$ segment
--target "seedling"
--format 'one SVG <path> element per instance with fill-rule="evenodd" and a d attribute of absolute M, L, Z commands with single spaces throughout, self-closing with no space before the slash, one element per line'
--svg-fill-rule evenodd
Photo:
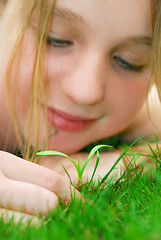
<path fill-rule="evenodd" d="M 78 160 L 78 164 L 71 158 L 67 155 L 61 152 L 55 151 L 43 151 L 39 152 L 36 154 L 38 157 L 39 159 L 39 156 L 44 156 L 53 155 L 65 157 L 71 161 L 74 165 L 76 169 L 78 176 L 78 182 L 77 189 L 79 190 L 81 183 L 82 185 L 83 174 L 86 167 L 88 163 L 94 154 L 97 152 L 97 158 L 95 167 L 91 178 L 89 183 L 91 183 L 95 174 L 99 161 L 99 153 L 98 151 L 99 149 L 104 147 L 113 148 L 112 146 L 108 145 L 97 145 L 91 150 L 86 160 L 83 165 L 81 159 Z M 72 183 L 70 176 L 65 168 L 64 168 L 69 178 L 71 183 Z"/>
<path fill-rule="evenodd" d="M 83 175 L 84 171 L 88 163 L 94 154 L 97 152 L 97 158 L 94 170 L 91 178 L 89 182 L 89 184 L 91 184 L 96 171 L 97 167 L 99 163 L 99 154 L 98 150 L 103 147 L 114 148 L 112 147 L 113 146 L 101 144 L 103 145 L 98 145 L 93 148 L 90 152 L 86 160 L 83 165 L 81 159 L 78 160 L 78 164 L 71 158 L 67 155 L 61 152 L 55 151 L 42 151 L 37 153 L 38 159 L 41 156 L 53 155 L 65 157 L 69 159 L 74 165 L 76 169 L 78 176 L 78 180 L 77 189 L 79 190 L 81 183 L 82 185 Z M 123 151 L 123 152 L 113 165 L 108 173 L 106 174 L 98 185 L 99 188 L 105 181 L 109 176 L 110 174 L 115 168 L 118 163 L 122 158 L 128 151 L 129 149 L 139 141 L 143 139 L 143 136 L 135 141 Z M 73 185 L 69 174 L 65 168 L 64 169 L 68 176 L 71 184 Z"/>

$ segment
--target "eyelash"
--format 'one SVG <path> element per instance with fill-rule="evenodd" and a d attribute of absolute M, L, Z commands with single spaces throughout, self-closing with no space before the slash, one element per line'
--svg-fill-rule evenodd
<path fill-rule="evenodd" d="M 139 72 L 137 73 L 141 72 L 144 66 L 140 65 L 135 65 L 128 62 L 117 56 L 114 56 L 113 58 L 120 66 L 126 70 L 137 72 Z"/>
<path fill-rule="evenodd" d="M 139 65 L 135 65 L 128 62 L 124 60 L 118 56 L 114 56 L 113 58 L 119 65 L 120 66 L 124 69 L 129 71 L 138 72 L 138 73 L 141 72 L 144 66 L 140 65 L 139 67 Z M 51 46 L 63 48 L 64 47 L 71 46 L 72 44 L 72 42 L 71 41 L 59 39 L 48 36 L 47 36 L 46 40 L 47 44 Z"/>
<path fill-rule="evenodd" d="M 64 47 L 72 45 L 72 42 L 71 41 L 59 39 L 53 38 L 49 36 L 47 36 L 46 40 L 47 44 L 55 47 Z"/>

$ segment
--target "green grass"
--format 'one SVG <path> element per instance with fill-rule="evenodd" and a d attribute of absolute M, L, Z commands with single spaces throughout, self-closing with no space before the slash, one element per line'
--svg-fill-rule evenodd
<path fill-rule="evenodd" d="M 107 185 L 103 184 L 100 188 L 93 189 L 91 183 L 90 185 L 86 184 L 81 190 L 83 196 L 85 200 L 84 204 L 80 201 L 73 199 L 71 203 L 66 204 L 62 203 L 45 219 L 40 227 L 29 226 L 25 226 L 20 223 L 15 226 L 12 221 L 4 225 L 2 218 L 0 221 L 0 239 L 11 240 L 27 240 L 31 239 L 35 240 L 58 239 L 83 239 L 92 239 L 98 239 L 102 240 L 107 239 L 111 240 L 115 239 L 120 240 L 161 240 L 161 166 L 158 164 L 157 168 L 144 173 L 142 168 L 138 169 L 132 178 L 130 169 L 128 168 L 124 175 L 117 181 L 113 182 L 111 178 Z M 154 160 L 157 162 L 160 160 Z"/>

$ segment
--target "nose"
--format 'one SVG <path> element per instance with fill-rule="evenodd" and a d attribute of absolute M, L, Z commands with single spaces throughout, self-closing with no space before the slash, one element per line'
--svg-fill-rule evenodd
<path fill-rule="evenodd" d="M 71 99 L 75 104 L 87 106 L 100 104 L 103 100 L 104 99 L 105 85 L 104 76 L 105 78 L 105 73 L 104 64 L 102 60 L 97 56 L 89 55 L 89 56 L 78 61 L 70 72 L 65 79 L 61 82 L 61 86 L 63 93 Z"/>

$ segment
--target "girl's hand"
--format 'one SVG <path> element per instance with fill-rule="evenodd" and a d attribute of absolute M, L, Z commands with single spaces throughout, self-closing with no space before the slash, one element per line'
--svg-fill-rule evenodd
<path fill-rule="evenodd" d="M 56 207 L 58 202 L 58 198 L 64 201 L 71 200 L 71 195 L 79 198 L 81 197 L 78 191 L 77 191 L 60 175 L 52 170 L 46 168 L 27 161 L 6 152 L 0 151 L 0 208 L 7 209 L 33 215 L 39 214 L 45 216 Z"/>

